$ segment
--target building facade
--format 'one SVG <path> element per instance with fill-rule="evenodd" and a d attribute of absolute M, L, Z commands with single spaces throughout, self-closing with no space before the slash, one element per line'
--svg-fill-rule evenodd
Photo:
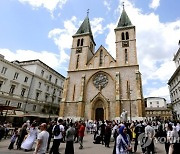
<path fill-rule="evenodd" d="M 176 68 L 175 72 L 173 74 L 169 80 L 168 83 L 170 95 L 170 97 L 173 109 L 173 113 L 174 117 L 177 117 L 175 118 L 180 119 L 180 46 L 178 50 L 174 56 L 173 61 L 175 62 Z M 180 39 L 179 41 L 179 47 L 180 45 Z"/>
<path fill-rule="evenodd" d="M 163 108 L 161 107 L 166 108 L 167 107 L 166 103 L 166 99 L 161 97 L 149 97 L 145 98 L 145 107 L 149 108 L 152 107 L 150 108 L 155 107 L 160 108 L 158 107 Z"/>
<path fill-rule="evenodd" d="M 166 99 L 161 97 L 148 97 L 144 99 L 145 104 L 146 118 L 149 119 L 163 119 L 163 120 L 167 119 L 171 119 L 172 117 L 172 110 L 167 107 Z"/>
<path fill-rule="evenodd" d="M 39 60 L 33 60 L 19 62 L 19 61 L 8 62 L 1 54 L 0 59 L 0 105 L 3 105 L 16 107 L 15 113 L 11 116 L 27 116 L 32 117 L 30 116 L 38 117 L 47 118 L 51 116 L 58 116 L 59 110 L 59 105 L 61 101 L 64 81 L 65 78 L 60 74 Z M 22 115 L 18 115 L 19 112 Z"/>
<path fill-rule="evenodd" d="M 65 81 L 62 101 L 60 105 L 60 117 L 68 118 L 67 117 L 78 119 L 105 120 L 119 119 L 122 111 L 124 108 L 128 113 L 128 117 L 133 119 L 137 118 L 141 118 L 145 116 L 145 111 L 142 92 L 141 74 L 139 71 L 139 67 L 137 59 L 136 46 L 136 35 L 135 26 L 133 26 L 124 8 L 123 10 L 118 24 L 115 29 L 116 45 L 116 59 L 114 59 L 106 49 L 101 45 L 95 53 L 95 46 L 96 44 L 93 37 L 90 24 L 89 17 L 86 17 L 76 33 L 73 37 L 73 41 L 71 51 L 69 66 L 68 71 L 68 75 Z"/>

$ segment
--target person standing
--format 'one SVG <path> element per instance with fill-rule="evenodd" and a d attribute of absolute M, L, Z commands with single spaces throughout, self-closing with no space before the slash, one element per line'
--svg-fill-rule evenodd
<path fill-rule="evenodd" d="M 114 143 L 113 154 L 116 154 L 116 139 L 119 134 L 119 128 L 118 123 L 115 123 L 113 128 L 112 132 L 114 139 Z"/>
<path fill-rule="evenodd" d="M 145 127 L 142 122 L 141 120 L 141 122 L 137 122 L 137 126 L 136 124 L 134 131 L 136 135 L 135 140 L 134 148 L 134 152 L 138 151 L 137 150 L 138 143 L 138 139 L 139 135 L 145 132 Z M 145 149 L 142 147 L 141 146 L 142 150 L 142 153 L 145 153 Z"/>
<path fill-rule="evenodd" d="M 73 123 L 71 123 L 70 122 L 69 127 L 66 132 L 66 143 L 65 154 L 74 154 L 74 142 L 75 128 L 73 128 Z"/>
<path fill-rule="evenodd" d="M 104 144 L 105 134 L 105 130 L 106 126 L 104 121 L 102 121 L 102 124 L 100 126 L 100 130 L 101 130 L 100 134 L 102 143 L 103 146 Z"/>
<path fill-rule="evenodd" d="M 179 142 L 178 138 L 179 140 L 179 135 L 176 129 L 176 126 L 172 126 L 173 129 L 172 130 L 170 134 L 170 143 L 169 150 L 169 154 L 175 154 L 179 153 L 179 149 L 178 151 L 179 147 L 178 146 L 180 145 L 178 144 Z"/>
<path fill-rule="evenodd" d="M 47 128 L 47 124 L 46 123 L 42 123 L 40 126 L 40 130 L 42 131 L 38 134 L 37 140 L 38 138 L 36 146 L 34 153 L 35 154 L 45 154 L 46 152 L 48 142 L 49 134 L 46 130 Z"/>
<path fill-rule="evenodd" d="M 22 126 L 22 127 L 19 132 L 17 143 L 17 148 L 18 150 L 21 149 L 21 145 L 24 139 L 27 134 L 27 125 L 25 122 Z"/>
<path fill-rule="evenodd" d="M 13 137 L 12 135 L 10 144 L 8 148 L 10 150 L 14 148 L 14 144 L 18 135 L 18 128 L 15 128 L 14 130 Z"/>
<path fill-rule="evenodd" d="M 151 141 L 150 146 L 149 144 L 146 148 L 147 150 L 147 154 L 150 154 L 152 151 L 152 154 L 154 154 L 155 153 L 154 144 L 155 131 L 153 127 L 152 127 L 150 122 L 148 122 L 146 127 L 145 128 L 145 135 L 147 139 Z"/>
<path fill-rule="evenodd" d="M 121 126 L 119 130 L 119 134 L 116 140 L 116 154 L 128 154 L 128 152 L 132 150 L 132 149 L 130 145 L 131 144 L 130 142 L 130 138 L 128 134 L 127 133 L 127 128 L 125 126 Z"/>
<path fill-rule="evenodd" d="M 171 139 L 169 138 L 171 137 L 172 125 L 170 124 L 166 124 L 165 127 L 166 138 L 165 147 L 166 154 L 170 153 L 169 152 L 170 142 Z"/>
<path fill-rule="evenodd" d="M 23 143 L 22 142 L 21 148 L 25 150 L 25 151 L 29 151 L 32 150 L 33 145 L 35 140 L 36 140 L 38 132 L 37 128 L 36 127 L 36 123 L 32 123 L 31 127 L 30 128 L 29 133 L 27 137 Z"/>
<path fill-rule="evenodd" d="M 49 150 L 49 148 L 52 136 L 52 130 L 54 126 L 54 121 L 51 121 L 49 124 L 48 129 L 47 127 L 47 131 L 49 134 L 48 142 L 47 149 L 47 153 Z"/>
<path fill-rule="evenodd" d="M 77 120 L 74 125 L 75 127 L 75 131 L 74 142 L 77 143 L 78 143 L 79 139 L 78 138 L 79 131 L 78 133 L 80 126 L 80 124 Z"/>
<path fill-rule="evenodd" d="M 109 148 L 110 139 L 111 135 L 111 126 L 110 122 L 107 122 L 107 125 L 105 129 L 105 147 L 108 147 Z"/>
<path fill-rule="evenodd" d="M 82 149 L 83 147 L 83 140 L 85 128 L 85 123 L 81 122 L 80 122 L 79 135 L 78 133 L 79 138 L 79 142 L 80 146 L 79 149 Z"/>
<path fill-rule="evenodd" d="M 53 131 L 54 137 L 53 144 L 50 150 L 49 154 L 53 154 L 51 153 L 55 154 L 59 154 L 59 148 L 60 144 L 63 140 L 64 127 L 62 123 L 64 122 L 62 121 L 64 120 L 60 119 L 58 120 L 58 124 L 53 127 Z"/>

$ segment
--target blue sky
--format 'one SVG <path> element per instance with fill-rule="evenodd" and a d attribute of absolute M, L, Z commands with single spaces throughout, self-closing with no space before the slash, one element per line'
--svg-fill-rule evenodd
<path fill-rule="evenodd" d="M 116 28 L 122 9 L 122 2 L 124 1 L 126 11 L 131 21 L 136 27 L 137 51 L 140 70 L 142 74 L 144 97 L 148 97 L 157 96 L 166 98 L 169 103 L 169 92 L 167 84 L 168 80 L 175 70 L 175 65 L 172 60 L 174 55 L 178 49 L 178 42 L 180 38 L 180 15 L 178 11 L 180 4 L 179 0 L 98 0 L 0 0 L 0 54 L 3 54 L 7 60 L 11 61 L 16 60 L 23 61 L 21 60 L 39 59 L 65 76 L 68 67 L 70 50 L 72 43 L 72 35 L 75 34 L 81 23 L 86 16 L 87 9 L 90 9 L 89 17 L 91 22 L 91 26 L 96 44 L 96 49 L 98 49 L 100 45 L 103 45 L 110 53 L 115 58 L 115 38 L 114 29 Z"/>

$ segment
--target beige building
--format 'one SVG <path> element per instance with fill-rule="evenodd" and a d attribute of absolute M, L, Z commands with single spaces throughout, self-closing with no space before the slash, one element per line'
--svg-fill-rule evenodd
<path fill-rule="evenodd" d="M 85 19 L 76 33 L 73 37 L 70 60 L 69 64 L 68 75 L 65 81 L 64 85 L 64 89 L 62 101 L 60 105 L 60 111 L 59 116 L 65 118 L 70 117 L 76 119 L 81 119 L 101 120 L 105 119 L 110 120 L 115 119 L 119 119 L 122 111 L 124 108 L 128 113 L 128 117 L 134 119 L 140 118 L 144 117 L 145 111 L 142 92 L 141 74 L 139 71 L 139 67 L 137 59 L 136 46 L 136 33 L 135 28 L 132 24 L 124 8 L 118 24 L 114 31 L 115 31 L 116 42 L 116 59 L 114 59 L 104 47 L 101 45 L 95 53 L 95 41 L 94 41 L 88 15 Z"/>
<path fill-rule="evenodd" d="M 148 97 L 144 99 L 145 104 L 146 118 L 147 119 L 163 119 L 163 120 L 167 119 L 171 119 L 172 117 L 172 112 L 168 107 L 167 102 L 166 104 L 166 99 L 161 97 Z"/>
<path fill-rule="evenodd" d="M 63 87 L 64 81 L 64 77 L 46 64 L 39 60 L 15 61 L 11 62 L 5 59 L 3 55 L 0 55 L 0 121 L 6 120 L 9 122 L 14 122 L 15 126 L 22 125 L 22 120 L 29 119 L 32 121 L 38 118 L 57 118 L 59 113 L 59 105 L 61 101 L 62 97 Z"/>

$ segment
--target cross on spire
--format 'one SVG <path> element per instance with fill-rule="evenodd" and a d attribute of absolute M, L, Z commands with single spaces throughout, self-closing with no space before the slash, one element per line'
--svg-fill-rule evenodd
<path fill-rule="evenodd" d="M 123 10 L 124 8 L 124 2 L 122 2 Z"/>
<path fill-rule="evenodd" d="M 89 16 L 89 9 L 87 9 L 87 16 Z"/>

